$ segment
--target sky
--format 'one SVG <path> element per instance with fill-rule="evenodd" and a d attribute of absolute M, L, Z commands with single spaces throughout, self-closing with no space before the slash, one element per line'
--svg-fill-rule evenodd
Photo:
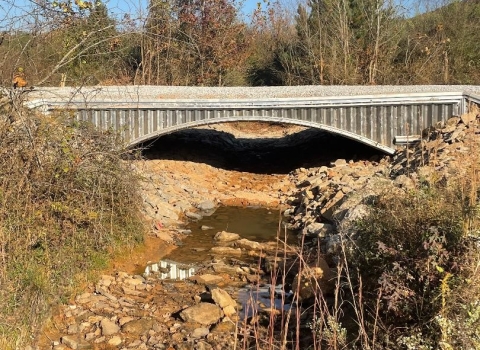
<path fill-rule="evenodd" d="M 142 12 L 145 16 L 148 3 L 148 0 L 103 0 L 105 4 L 106 4 L 110 11 L 121 13 L 128 13 L 132 14 Z M 257 6 L 258 2 L 262 3 L 265 0 L 242 0 L 241 6 L 242 12 L 246 15 L 250 14 Z"/>

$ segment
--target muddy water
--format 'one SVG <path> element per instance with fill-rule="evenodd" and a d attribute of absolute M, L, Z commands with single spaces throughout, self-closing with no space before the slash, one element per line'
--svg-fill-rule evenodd
<path fill-rule="evenodd" d="M 217 232 L 222 231 L 237 233 L 243 238 L 259 242 L 276 241 L 278 231 L 283 239 L 285 235 L 285 231 L 280 210 L 251 207 L 219 207 L 214 213 L 208 216 L 204 216 L 201 220 L 189 223 L 185 228 L 192 231 L 182 242 L 182 245 L 169 254 L 163 259 L 169 259 L 181 263 L 200 263 L 210 259 L 210 250 L 214 245 L 214 237 Z M 288 240 L 295 240 L 295 234 L 287 230 Z"/>

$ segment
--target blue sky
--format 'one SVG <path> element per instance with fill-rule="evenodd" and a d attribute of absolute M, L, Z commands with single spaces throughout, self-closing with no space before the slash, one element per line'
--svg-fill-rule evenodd
<path fill-rule="evenodd" d="M 144 15 L 146 13 L 146 9 L 148 4 L 148 0 L 103 0 L 104 2 L 110 10 L 116 13 L 128 13 L 132 14 L 139 13 L 141 10 Z M 242 11 L 244 14 L 248 14 L 252 12 L 257 6 L 257 2 L 263 2 L 263 0 L 242 0 L 241 5 Z"/>

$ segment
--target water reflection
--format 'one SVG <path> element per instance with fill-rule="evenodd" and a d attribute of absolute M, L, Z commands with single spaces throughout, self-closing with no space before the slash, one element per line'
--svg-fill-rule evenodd
<path fill-rule="evenodd" d="M 241 320 L 252 317 L 259 313 L 262 310 L 281 310 L 288 311 L 292 306 L 291 301 L 293 294 L 291 291 L 285 291 L 284 285 L 279 285 L 275 286 L 270 284 L 266 284 L 261 286 L 249 286 L 239 289 L 237 299 L 242 304 L 242 309 L 239 315 Z"/>
<path fill-rule="evenodd" d="M 158 263 L 148 264 L 143 275 L 146 277 L 153 274 L 157 274 L 160 279 L 184 280 L 194 275 L 197 271 L 197 267 L 192 265 L 184 264 L 169 260 L 160 260 Z"/>

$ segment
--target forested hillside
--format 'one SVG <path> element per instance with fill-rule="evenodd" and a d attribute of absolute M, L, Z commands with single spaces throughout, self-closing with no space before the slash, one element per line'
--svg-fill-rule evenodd
<path fill-rule="evenodd" d="M 192 85 L 231 86 L 254 85 L 357 84 L 480 84 L 480 52 L 477 44 L 480 38 L 480 4 L 476 1 L 459 1 L 413 16 L 412 1 L 407 6 L 385 0 L 313 0 L 288 8 L 280 3 L 266 3 L 250 14 L 245 14 L 234 0 L 150 0 L 147 13 L 131 11 L 127 14 L 113 11 L 102 2 L 44 0 L 40 2 L 32 2 L 26 7 L 18 7 L 13 0 L 6 0 L 0 12 L 0 59 L 1 85 L 8 86 L 18 67 L 24 68 L 29 85 L 41 86 L 115 84 Z"/>

